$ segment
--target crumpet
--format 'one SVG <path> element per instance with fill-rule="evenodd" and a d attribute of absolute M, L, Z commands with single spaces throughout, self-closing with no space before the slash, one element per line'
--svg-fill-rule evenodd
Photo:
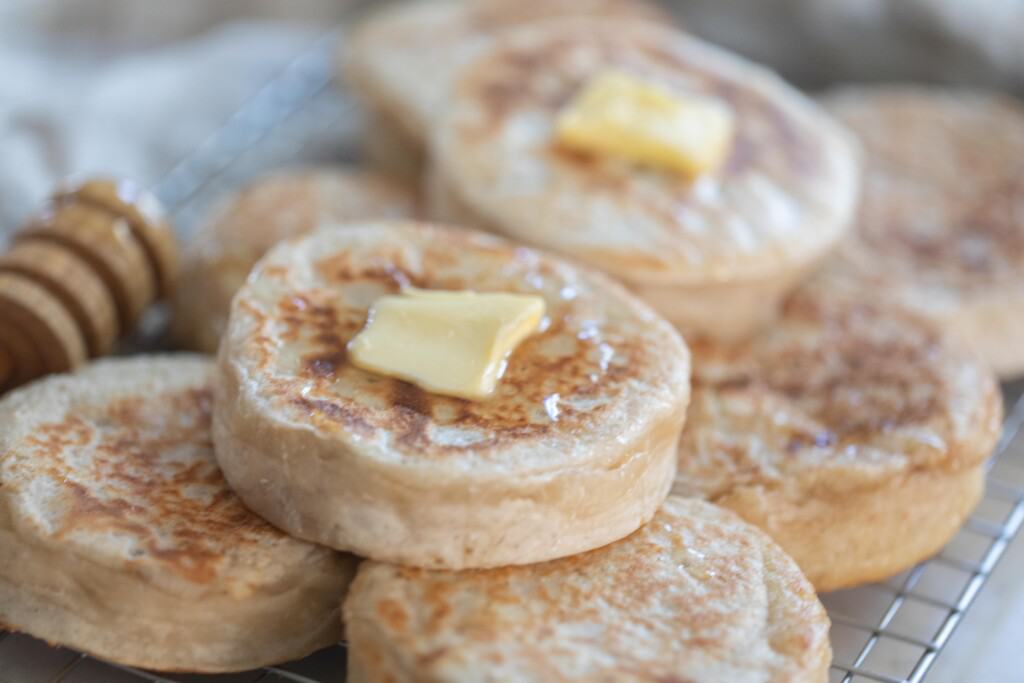
<path fill-rule="evenodd" d="M 731 346 L 698 341 L 694 345 L 693 398 L 681 442 L 676 494 L 699 496 L 733 510 L 772 536 L 797 562 L 818 590 L 829 590 L 884 579 L 935 553 L 955 534 L 980 498 L 984 480 L 983 463 L 994 448 L 1000 429 L 1002 411 L 997 382 L 984 363 L 941 335 L 931 324 L 891 305 L 849 298 L 806 286 L 788 301 L 777 324 L 743 344 Z"/>
<path fill-rule="evenodd" d="M 486 230 L 593 265 L 615 276 L 685 333 L 701 333 L 724 339 L 740 338 L 772 319 L 783 296 L 844 236 L 857 194 L 858 164 L 852 140 L 812 102 L 766 70 L 680 32 L 643 22 L 564 20 L 506 33 L 462 71 L 452 90 L 452 103 L 437 127 L 432 146 L 431 210 L 436 217 Z M 664 99 L 700 97 L 730 111 L 734 129 L 721 167 L 692 178 L 656 165 L 638 165 L 615 157 L 567 149 L 558 135 L 566 104 L 579 98 L 589 84 L 612 72 L 645 82 L 648 111 L 640 110 L 631 132 L 639 136 L 679 127 L 650 119 L 665 109 Z M 624 105 L 620 99 L 606 103 L 606 115 L 613 119 Z"/>
<path fill-rule="evenodd" d="M 258 265 L 233 302 L 228 332 L 221 346 L 214 426 L 217 457 L 230 483 L 250 508 L 295 536 L 380 560 L 427 567 L 461 568 L 530 563 L 581 552 L 622 538 L 650 519 L 667 494 L 675 471 L 675 452 L 688 398 L 689 354 L 680 336 L 651 310 L 604 276 L 486 235 L 407 222 L 356 225 L 342 231 L 326 231 L 274 248 Z M 412 384 L 359 369 L 347 357 L 347 344 L 366 324 L 368 308 L 381 297 L 409 287 L 537 295 L 545 300 L 547 322 L 514 350 L 494 396 L 474 401 L 432 394 Z"/>
<path fill-rule="evenodd" d="M 479 681 L 484 671 L 489 681 L 586 682 L 816 683 L 825 682 L 831 655 L 828 638 L 829 622 L 821 603 L 792 560 L 768 537 L 733 514 L 703 502 L 671 496 L 651 522 L 621 541 L 584 554 L 531 566 L 457 572 L 434 571 L 369 562 L 362 564 L 344 608 L 349 650 L 348 680 L 355 683 L 376 681 L 450 683 Z"/>
<path fill-rule="evenodd" d="M 860 137 L 867 152 L 863 199 L 852 237 L 826 266 L 826 275 L 847 289 L 890 299 L 935 322 L 982 355 L 1003 378 L 1024 374 L 1024 106 L 1007 96 L 909 86 L 845 88 L 824 99 L 828 109 Z"/>
<path fill-rule="evenodd" d="M 0 621 L 11 628 L 123 664 L 167 671 L 219 672 L 240 670 L 295 659 L 339 640 L 339 605 L 354 571 L 355 559 L 287 536 L 247 510 L 227 486 L 213 458 L 210 430 L 212 363 L 199 357 L 180 355 L 101 361 L 73 374 L 52 376 L 7 395 L 0 404 Z"/>

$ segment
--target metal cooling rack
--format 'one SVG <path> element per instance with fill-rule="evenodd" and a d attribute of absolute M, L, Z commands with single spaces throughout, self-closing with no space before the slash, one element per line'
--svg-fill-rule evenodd
<path fill-rule="evenodd" d="M 833 623 L 832 638 L 835 655 L 829 683 L 872 681 L 887 683 L 920 683 L 927 675 L 1024 522 L 1024 384 L 1004 386 L 1007 417 L 999 445 L 991 463 L 985 497 L 967 524 L 938 556 L 889 581 L 822 596 Z M 201 210 L 223 192 L 268 169 L 297 162 L 352 160 L 359 113 L 332 84 L 335 35 L 320 39 L 258 93 L 188 157 L 171 169 L 155 188 L 185 234 L 189 234 Z M 65 648 L 54 648 L 25 635 L 0 632 L 0 683 L 303 683 L 342 683 L 345 679 L 345 650 L 340 644 L 298 662 L 235 674 L 216 676 L 157 674 L 103 662 Z"/>

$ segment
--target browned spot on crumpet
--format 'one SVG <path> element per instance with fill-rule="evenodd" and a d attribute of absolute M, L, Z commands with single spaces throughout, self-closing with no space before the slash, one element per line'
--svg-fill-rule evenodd
<path fill-rule="evenodd" d="M 401 291 L 404 287 L 413 286 L 419 287 L 423 284 L 421 279 L 413 273 L 411 268 L 404 267 L 405 258 L 400 250 L 396 249 L 380 255 L 371 263 L 361 263 L 354 261 L 352 253 L 342 251 L 325 256 L 315 263 L 316 272 L 327 282 L 347 282 L 353 280 L 359 280 L 378 283 L 393 293 Z"/>
<path fill-rule="evenodd" d="M 347 430 L 365 437 L 371 436 L 374 432 L 374 427 L 356 412 L 347 410 L 342 405 L 326 400 L 312 400 L 297 396 L 293 401 L 293 405 L 302 410 L 308 417 L 316 422 L 320 427 L 328 427 L 335 423 L 342 423 Z"/>
<path fill-rule="evenodd" d="M 338 340 L 335 345 L 337 350 L 318 356 L 307 357 L 304 361 L 308 370 L 311 374 L 323 377 L 333 377 L 337 372 L 338 368 L 344 364 L 347 355 L 343 346 L 340 345 L 340 339 L 333 337 Z"/>
<path fill-rule="evenodd" d="M 396 632 L 401 633 L 407 630 L 410 617 L 401 604 L 393 600 L 387 599 L 379 602 L 377 606 L 378 615 L 385 623 L 389 628 Z"/>

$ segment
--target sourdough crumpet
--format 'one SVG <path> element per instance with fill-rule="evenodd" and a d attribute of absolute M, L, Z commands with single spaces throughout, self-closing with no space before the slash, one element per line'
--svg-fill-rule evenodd
<path fill-rule="evenodd" d="M 1024 106 L 1006 96 L 913 86 L 846 88 L 824 99 L 829 109 L 860 137 L 868 155 L 863 200 L 852 238 L 828 265 L 828 274 L 852 290 L 871 290 L 933 320 L 975 349 L 1005 378 L 1024 374 Z"/>
<path fill-rule="evenodd" d="M 217 458 L 229 482 L 251 509 L 293 535 L 375 559 L 419 566 L 459 569 L 535 562 L 589 550 L 628 535 L 653 516 L 672 484 L 677 444 L 688 398 L 689 354 L 679 335 L 642 303 L 604 276 L 476 232 L 392 221 L 327 231 L 275 247 L 257 266 L 233 302 L 228 331 L 221 345 L 214 423 Z M 408 287 L 538 295 L 546 301 L 546 323 L 514 350 L 494 396 L 476 402 L 433 394 L 405 382 L 361 370 L 346 359 L 347 342 L 364 327 L 369 307 L 380 297 Z"/>
<path fill-rule="evenodd" d="M 210 429 L 212 361 L 184 355 L 101 361 L 73 374 L 48 377 L 8 395 L 0 404 L 0 622 L 43 639 L 124 664 L 162 670 L 213 672 L 247 669 L 299 657 L 340 639 L 339 605 L 354 571 L 354 559 L 287 536 L 249 512 L 228 488 L 213 459 Z"/>
<path fill-rule="evenodd" d="M 843 131 L 806 98 L 767 71 L 680 32 L 642 22 L 557 21 L 507 34 L 462 72 L 452 91 L 453 103 L 437 130 L 433 145 L 432 212 L 438 217 L 488 230 L 590 263 L 617 277 L 685 333 L 701 333 L 724 339 L 741 337 L 773 318 L 784 294 L 843 236 L 857 195 L 858 164 L 855 148 Z M 734 128 L 725 160 L 717 170 L 690 179 L 676 172 L 568 150 L 559 140 L 554 128 L 564 107 L 594 78 L 610 71 L 630 74 L 669 94 L 709 97 L 731 111 Z"/>
<path fill-rule="evenodd" d="M 979 500 L 983 485 L 983 462 L 992 451 L 1001 425 L 1001 400 L 994 377 L 981 361 L 944 338 L 931 324 L 897 308 L 805 287 L 786 303 L 780 321 L 750 341 L 732 347 L 705 342 L 694 342 L 693 398 L 681 442 L 676 494 L 701 496 L 734 511 L 772 536 L 797 562 L 818 590 L 830 590 L 886 578 L 933 554 L 951 538 Z"/>
<path fill-rule="evenodd" d="M 769 538 L 728 511 L 703 502 L 671 496 L 651 522 L 627 538 L 588 553 L 531 566 L 457 572 L 416 569 L 371 562 L 362 564 L 344 608 L 349 647 L 348 680 L 354 683 L 377 681 L 449 683 L 479 681 L 484 670 L 493 681 L 603 681 L 720 683 L 818 683 L 826 680 L 831 654 L 828 639 L 829 621 L 813 590 L 791 559 Z"/>
<path fill-rule="evenodd" d="M 417 198 L 410 188 L 379 175 L 362 171 L 313 168 L 281 172 L 256 180 L 223 202 L 201 228 L 185 258 L 184 271 L 174 302 L 173 337 L 183 347 L 214 354 L 225 327 L 231 299 L 259 258 L 278 241 L 308 233 L 319 227 L 344 224 L 348 221 L 407 217 L 417 212 Z"/>
<path fill-rule="evenodd" d="M 429 0 L 425 2 L 404 3 L 373 14 L 357 28 L 343 57 L 343 70 L 347 82 L 358 94 L 371 114 L 372 123 L 366 139 L 366 153 L 374 163 L 393 172 L 418 177 L 423 167 L 428 132 L 439 111 L 447 105 L 449 85 L 460 66 L 488 45 L 495 35 L 512 27 L 566 16 L 601 16 L 668 21 L 667 15 L 654 4 L 640 0 Z"/>

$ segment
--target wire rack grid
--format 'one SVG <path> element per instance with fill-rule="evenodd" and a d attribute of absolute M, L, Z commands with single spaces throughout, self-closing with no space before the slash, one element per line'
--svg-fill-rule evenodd
<path fill-rule="evenodd" d="M 1003 386 L 1007 415 L 999 445 L 990 464 L 985 498 L 963 529 L 939 555 L 886 582 L 822 596 L 833 624 L 832 637 L 835 656 L 829 683 L 872 681 L 887 683 L 919 683 L 924 680 L 1024 522 L 1024 383 Z M 303 161 L 351 160 L 360 116 L 350 100 L 332 84 L 336 31 L 320 39 L 263 88 L 189 156 L 170 170 L 154 187 L 184 233 L 190 232 L 201 210 L 227 190 L 268 169 Z M 0 632 L 0 683 L 274 683 L 342 683 L 345 679 L 345 651 L 340 644 L 299 662 L 235 674 L 215 676 L 158 674 L 100 661 L 68 649 L 54 648 L 25 635 Z"/>

